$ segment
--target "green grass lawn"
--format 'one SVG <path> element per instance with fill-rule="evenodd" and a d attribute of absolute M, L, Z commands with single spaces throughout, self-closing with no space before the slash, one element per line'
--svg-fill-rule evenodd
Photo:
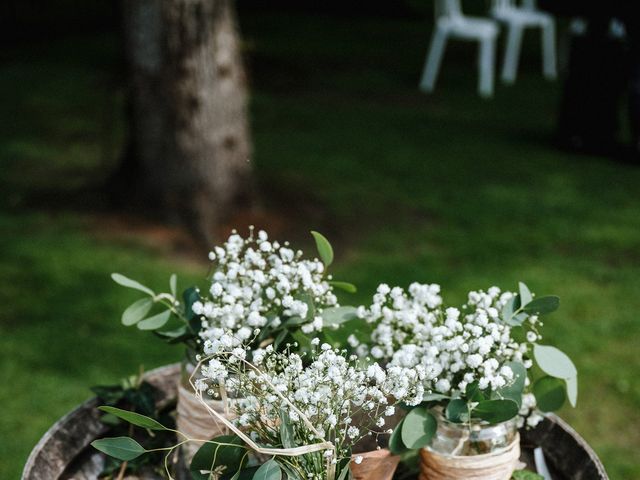
<path fill-rule="evenodd" d="M 340 19 L 302 15 L 241 13 L 253 89 L 252 117 L 256 173 L 267 209 L 294 219 L 299 238 L 314 227 L 329 234 L 338 252 L 337 273 L 361 287 L 354 301 L 365 302 L 379 281 L 405 286 L 413 280 L 441 283 L 449 301 L 460 303 L 466 290 L 496 285 L 513 288 L 522 279 L 537 293 L 560 295 L 562 309 L 546 321 L 547 338 L 571 355 L 580 370 L 579 408 L 561 412 L 595 448 L 613 479 L 640 478 L 638 407 L 640 399 L 638 348 L 640 297 L 640 169 L 615 164 L 604 159 L 569 156 L 550 147 L 560 85 L 541 80 L 536 42 L 529 37 L 519 80 L 514 87 L 498 87 L 494 101 L 481 101 L 475 94 L 474 48 L 457 44 L 447 51 L 436 95 L 424 96 L 415 89 L 431 29 L 420 19 Z M 177 360 L 182 352 L 119 325 L 119 312 L 136 296 L 114 285 L 107 275 L 114 270 L 129 273 L 160 289 L 173 270 L 187 283 L 202 278 L 206 270 L 138 241 L 100 234 L 91 215 L 74 203 L 73 191 L 98 185 L 114 165 L 123 137 L 121 85 L 113 73 L 117 67 L 115 37 L 92 35 L 3 53 L 0 59 L 0 272 L 0 373 L 4 380 L 0 393 L 0 478 L 17 479 L 27 453 L 52 422 L 90 395 L 89 385 L 113 382 L 144 364 L 148 368 Z"/>

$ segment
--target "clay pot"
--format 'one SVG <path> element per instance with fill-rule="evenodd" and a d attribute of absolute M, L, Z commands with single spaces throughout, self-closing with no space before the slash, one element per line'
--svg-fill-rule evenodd
<path fill-rule="evenodd" d="M 392 455 L 388 449 L 381 449 L 352 455 L 352 459 L 350 465 L 351 472 L 354 480 L 391 480 L 400 461 L 400 457 L 396 455 Z M 360 456 L 363 457 L 361 462 L 358 465 L 355 461 L 355 458 Z"/>

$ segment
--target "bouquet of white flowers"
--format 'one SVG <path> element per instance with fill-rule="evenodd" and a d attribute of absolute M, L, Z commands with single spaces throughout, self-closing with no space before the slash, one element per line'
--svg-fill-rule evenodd
<path fill-rule="evenodd" d="M 551 313 L 559 307 L 559 299 L 553 296 L 535 298 L 524 283 L 520 283 L 518 293 L 503 292 L 497 287 L 468 293 L 468 302 L 460 308 L 443 306 L 439 285 L 412 284 L 407 292 L 398 287 L 391 288 L 384 284 L 379 286 L 370 306 L 357 309 L 358 316 L 370 325 L 370 339 L 367 345 L 354 342 L 360 354 L 367 354 L 388 365 L 417 370 L 423 379 L 425 393 L 421 404 L 412 409 L 397 429 L 391 441 L 392 451 L 400 452 L 406 449 L 417 449 L 444 442 L 438 435 L 439 424 L 444 422 L 465 426 L 471 430 L 482 425 L 496 425 L 516 419 L 512 424 L 535 426 L 543 417 L 538 413 L 558 410 L 567 399 L 575 406 L 577 395 L 577 372 L 569 357 L 554 347 L 541 344 L 541 315 Z M 482 441 L 469 441 L 464 450 L 455 452 L 473 455 L 490 451 L 491 447 Z"/>
<path fill-rule="evenodd" d="M 208 439 L 192 459 L 190 470 L 196 478 L 222 477 L 283 478 L 284 473 L 290 480 L 344 480 L 368 459 L 369 452 L 354 453 L 355 446 L 365 438 L 391 434 L 392 430 L 386 426 L 386 418 L 394 415 L 399 401 L 411 406 L 422 399 L 421 380 L 415 371 L 396 367 L 386 370 L 375 363 L 364 367 L 355 355 L 346 356 L 346 350 L 337 350 L 315 338 L 307 363 L 303 356 L 289 351 L 297 345 L 290 345 L 280 353 L 271 346 L 255 352 L 251 363 L 237 348 L 232 351 L 221 351 L 201 362 L 201 375 L 191 381 L 200 398 L 205 395 L 239 398 L 230 403 L 236 414 L 231 418 L 211 409 L 212 421 L 219 420 L 230 430 L 231 434 Z M 132 449 L 138 453 L 134 458 L 146 452 L 136 441 L 126 436 L 93 442 L 95 447 L 117 458 L 123 449 L 128 459 Z M 161 429 L 165 428 L 156 422 L 136 414 L 106 407 L 106 411 L 138 425 L 142 423 Z M 375 463 L 386 471 L 389 480 L 399 460 L 387 453 L 385 462 L 380 462 L 381 455 L 374 455 Z M 181 443 L 203 440 L 191 438 L 182 432 L 175 432 L 185 440 L 167 449 L 168 455 Z"/>
<path fill-rule="evenodd" d="M 301 250 L 295 250 L 286 242 L 271 241 L 263 230 L 256 233 L 251 226 L 248 237 L 244 238 L 234 231 L 222 246 L 217 246 L 208 254 L 213 267 L 205 292 L 194 286 L 185 290 L 181 300 L 177 295 L 177 283 L 175 275 L 170 278 L 170 292 L 158 293 L 136 281 L 116 273 L 111 276 L 120 285 L 140 291 L 147 295 L 127 308 L 122 316 L 122 323 L 127 326 L 135 325 L 142 330 L 150 330 L 171 343 L 183 343 L 188 346 L 193 361 L 198 353 L 212 353 L 220 348 L 229 349 L 251 341 L 252 349 L 271 342 L 277 350 L 286 341 L 297 341 L 308 346 L 308 334 L 321 332 L 326 325 L 336 328 L 335 312 L 342 313 L 333 288 L 354 292 L 356 287 L 346 282 L 334 282 L 326 270 L 333 260 L 333 250 L 326 238 L 317 232 L 312 232 L 321 258 L 305 259 Z M 148 315 L 156 305 L 162 310 L 154 315 Z"/>

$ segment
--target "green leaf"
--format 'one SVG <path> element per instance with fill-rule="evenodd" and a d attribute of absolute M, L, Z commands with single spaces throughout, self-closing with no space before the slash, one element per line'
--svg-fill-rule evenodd
<path fill-rule="evenodd" d="M 512 476 L 512 480 L 546 480 L 543 476 L 533 472 L 525 470 L 519 470 L 513 472 Z"/>
<path fill-rule="evenodd" d="M 282 472 L 279 465 L 275 460 L 271 459 L 266 462 L 258 468 L 253 477 L 253 480 L 281 480 L 282 476 Z"/>
<path fill-rule="evenodd" d="M 467 404 L 464 400 L 460 399 L 452 399 L 448 404 L 445 410 L 446 418 L 450 421 L 456 423 L 460 423 L 468 420 L 468 409 Z"/>
<path fill-rule="evenodd" d="M 137 323 L 137 327 L 141 330 L 155 330 L 163 327 L 169 320 L 171 313 L 170 309 L 141 321 Z"/>
<path fill-rule="evenodd" d="M 560 304 L 559 297 L 555 296 L 547 296 L 534 299 L 522 308 L 525 313 L 532 314 L 541 315 L 550 313 L 558 309 Z"/>
<path fill-rule="evenodd" d="M 497 399 L 493 400 L 488 400 L 480 402 L 478 404 L 473 410 L 473 415 L 492 424 L 500 423 L 511 419 L 517 415 L 519 410 L 518 404 L 512 400 L 506 399 Z"/>
<path fill-rule="evenodd" d="M 278 350 L 281 344 L 285 339 L 289 333 L 286 329 L 280 332 L 275 339 L 273 343 L 273 348 L 277 350 Z"/>
<path fill-rule="evenodd" d="M 169 281 L 170 287 L 170 291 L 173 297 L 176 298 L 177 296 L 177 278 L 176 274 L 172 274 Z"/>
<path fill-rule="evenodd" d="M 299 346 L 298 348 L 299 352 L 307 352 L 311 351 L 311 338 L 305 334 L 300 330 L 292 330 L 291 335 L 296 342 L 297 342 Z"/>
<path fill-rule="evenodd" d="M 258 469 L 258 465 L 253 467 L 243 468 L 235 473 L 229 480 L 252 480 L 255 473 Z M 210 480 L 208 477 L 206 480 Z"/>
<path fill-rule="evenodd" d="M 394 429 L 389 439 L 389 450 L 395 455 L 401 454 L 407 450 L 407 449 L 402 441 L 401 433 L 404 421 L 404 417 L 397 425 Z"/>
<path fill-rule="evenodd" d="M 423 396 L 423 402 L 432 402 L 448 399 L 451 397 L 438 393 L 428 393 Z"/>
<path fill-rule="evenodd" d="M 199 316 L 194 313 L 192 307 L 195 302 L 200 300 L 200 296 L 197 287 L 190 287 L 183 292 L 184 308 L 184 316 L 193 332 L 199 332 L 201 328 L 201 322 Z"/>
<path fill-rule="evenodd" d="M 112 437 L 95 440 L 90 444 L 98 450 L 110 456 L 123 461 L 129 461 L 138 457 L 147 451 L 136 441 L 129 437 Z"/>
<path fill-rule="evenodd" d="M 406 416 L 402 426 L 401 434 L 402 440 L 405 446 L 410 449 L 419 449 L 429 444 L 437 428 L 437 421 L 430 411 L 424 407 L 418 407 L 411 410 Z"/>
<path fill-rule="evenodd" d="M 365 319 L 353 318 L 353 319 L 338 325 L 323 329 L 322 333 L 327 341 L 336 347 L 343 348 L 351 348 L 347 339 L 352 335 L 357 338 L 360 343 L 369 343 L 373 329 L 373 324 L 368 323 Z"/>
<path fill-rule="evenodd" d="M 315 231 L 310 231 L 315 240 L 317 249 L 319 254 L 320 258 L 327 268 L 333 261 L 334 255 L 333 249 L 331 245 L 327 239 L 321 234 Z"/>
<path fill-rule="evenodd" d="M 297 295 L 295 297 L 298 301 L 303 301 L 308 307 L 307 311 L 307 315 L 305 316 L 305 320 L 308 321 L 313 320 L 316 314 L 315 304 L 311 295 L 304 293 Z"/>
<path fill-rule="evenodd" d="M 542 371 L 547 374 L 556 378 L 567 379 L 577 376 L 577 371 L 575 366 L 568 356 L 555 347 L 536 344 L 534 344 L 533 354 L 536 362 Z"/>
<path fill-rule="evenodd" d="M 350 467 L 348 463 L 347 465 L 343 466 L 341 471 L 337 478 L 337 480 L 345 480 L 350 472 Z"/>
<path fill-rule="evenodd" d="M 144 292 L 151 296 L 155 296 L 155 294 L 152 290 L 136 281 L 129 278 L 121 274 L 117 273 L 112 273 L 111 278 L 117 283 L 122 286 Z"/>
<path fill-rule="evenodd" d="M 524 389 L 527 376 L 527 372 L 526 369 L 522 363 L 513 361 L 507 363 L 504 365 L 510 367 L 514 374 L 514 381 L 509 385 L 500 389 L 495 392 L 498 397 L 506 398 L 515 401 L 520 408 L 522 400 L 522 394 Z"/>
<path fill-rule="evenodd" d="M 578 393 L 578 385 L 577 376 L 576 376 L 565 379 L 567 396 L 571 405 L 575 408 L 577 403 Z"/>
<path fill-rule="evenodd" d="M 203 444 L 194 456 L 189 467 L 193 480 L 209 480 L 211 471 L 217 467 L 222 466 L 226 467 L 225 473 L 230 473 L 241 469 L 246 448 L 242 440 L 237 435 L 225 435 L 214 438 L 210 442 Z"/>
<path fill-rule="evenodd" d="M 328 327 L 337 326 L 354 319 L 358 318 L 356 312 L 356 308 L 349 306 L 341 306 L 339 307 L 330 307 L 323 310 L 322 315 L 323 321 L 323 325 Z"/>
<path fill-rule="evenodd" d="M 109 406 L 99 406 L 99 410 L 116 416 L 136 426 L 152 430 L 166 430 L 168 429 L 157 421 L 149 417 L 133 412 Z"/>
<path fill-rule="evenodd" d="M 187 336 L 191 336 L 186 325 L 183 325 L 175 329 L 159 332 L 155 332 L 157 335 L 171 343 L 175 340 L 181 339 Z"/>
<path fill-rule="evenodd" d="M 348 282 L 340 281 L 329 281 L 328 283 L 332 286 L 336 288 L 352 294 L 357 292 L 357 288 L 355 285 Z"/>
<path fill-rule="evenodd" d="M 479 402 L 488 399 L 483 391 L 479 387 L 479 381 L 475 381 L 469 384 L 468 384 L 465 390 L 465 396 L 468 401 Z"/>
<path fill-rule="evenodd" d="M 529 304 L 533 299 L 532 295 L 526 284 L 522 283 L 524 282 L 519 282 L 519 286 L 520 302 L 522 306 L 525 306 Z"/>
<path fill-rule="evenodd" d="M 532 391 L 536 398 L 537 406 L 538 409 L 544 412 L 551 412 L 560 409 L 566 400 L 565 383 L 562 379 L 555 378 L 550 376 L 544 376 L 537 380 L 532 387 Z"/>
<path fill-rule="evenodd" d="M 121 320 L 123 325 L 127 326 L 131 326 L 135 324 L 141 320 L 147 315 L 151 308 L 153 304 L 153 300 L 149 298 L 144 298 L 137 301 L 132 304 L 123 312 Z"/>
<path fill-rule="evenodd" d="M 294 437 L 293 427 L 287 410 L 283 406 L 280 409 L 280 435 L 282 444 L 284 448 L 294 448 L 296 445 Z"/>
<path fill-rule="evenodd" d="M 519 309 L 520 305 L 519 295 L 514 295 L 505 305 L 502 310 L 501 314 L 502 320 L 505 322 L 503 323 L 512 324 L 510 323 L 515 312 Z"/>

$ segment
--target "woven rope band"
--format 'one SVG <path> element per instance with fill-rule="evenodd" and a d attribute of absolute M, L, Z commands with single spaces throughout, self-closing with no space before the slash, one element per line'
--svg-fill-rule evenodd
<path fill-rule="evenodd" d="M 520 439 L 518 433 L 510 445 L 500 450 L 486 454 L 470 456 L 452 456 L 440 454 L 424 448 L 420 452 L 420 473 L 419 480 L 509 480 L 514 470 L 519 466 L 520 448 Z"/>
<path fill-rule="evenodd" d="M 227 427 L 210 414 L 208 409 L 198 398 L 194 393 L 183 386 L 179 384 L 178 389 L 177 410 L 177 417 L 176 421 L 177 429 L 188 437 L 194 439 L 207 440 L 227 433 Z M 223 400 L 205 400 L 206 404 L 212 409 L 218 412 L 226 418 L 231 419 L 235 417 L 233 411 L 225 411 L 225 406 Z M 191 442 L 185 445 L 185 449 L 188 457 L 192 456 L 202 444 L 202 442 Z"/>

